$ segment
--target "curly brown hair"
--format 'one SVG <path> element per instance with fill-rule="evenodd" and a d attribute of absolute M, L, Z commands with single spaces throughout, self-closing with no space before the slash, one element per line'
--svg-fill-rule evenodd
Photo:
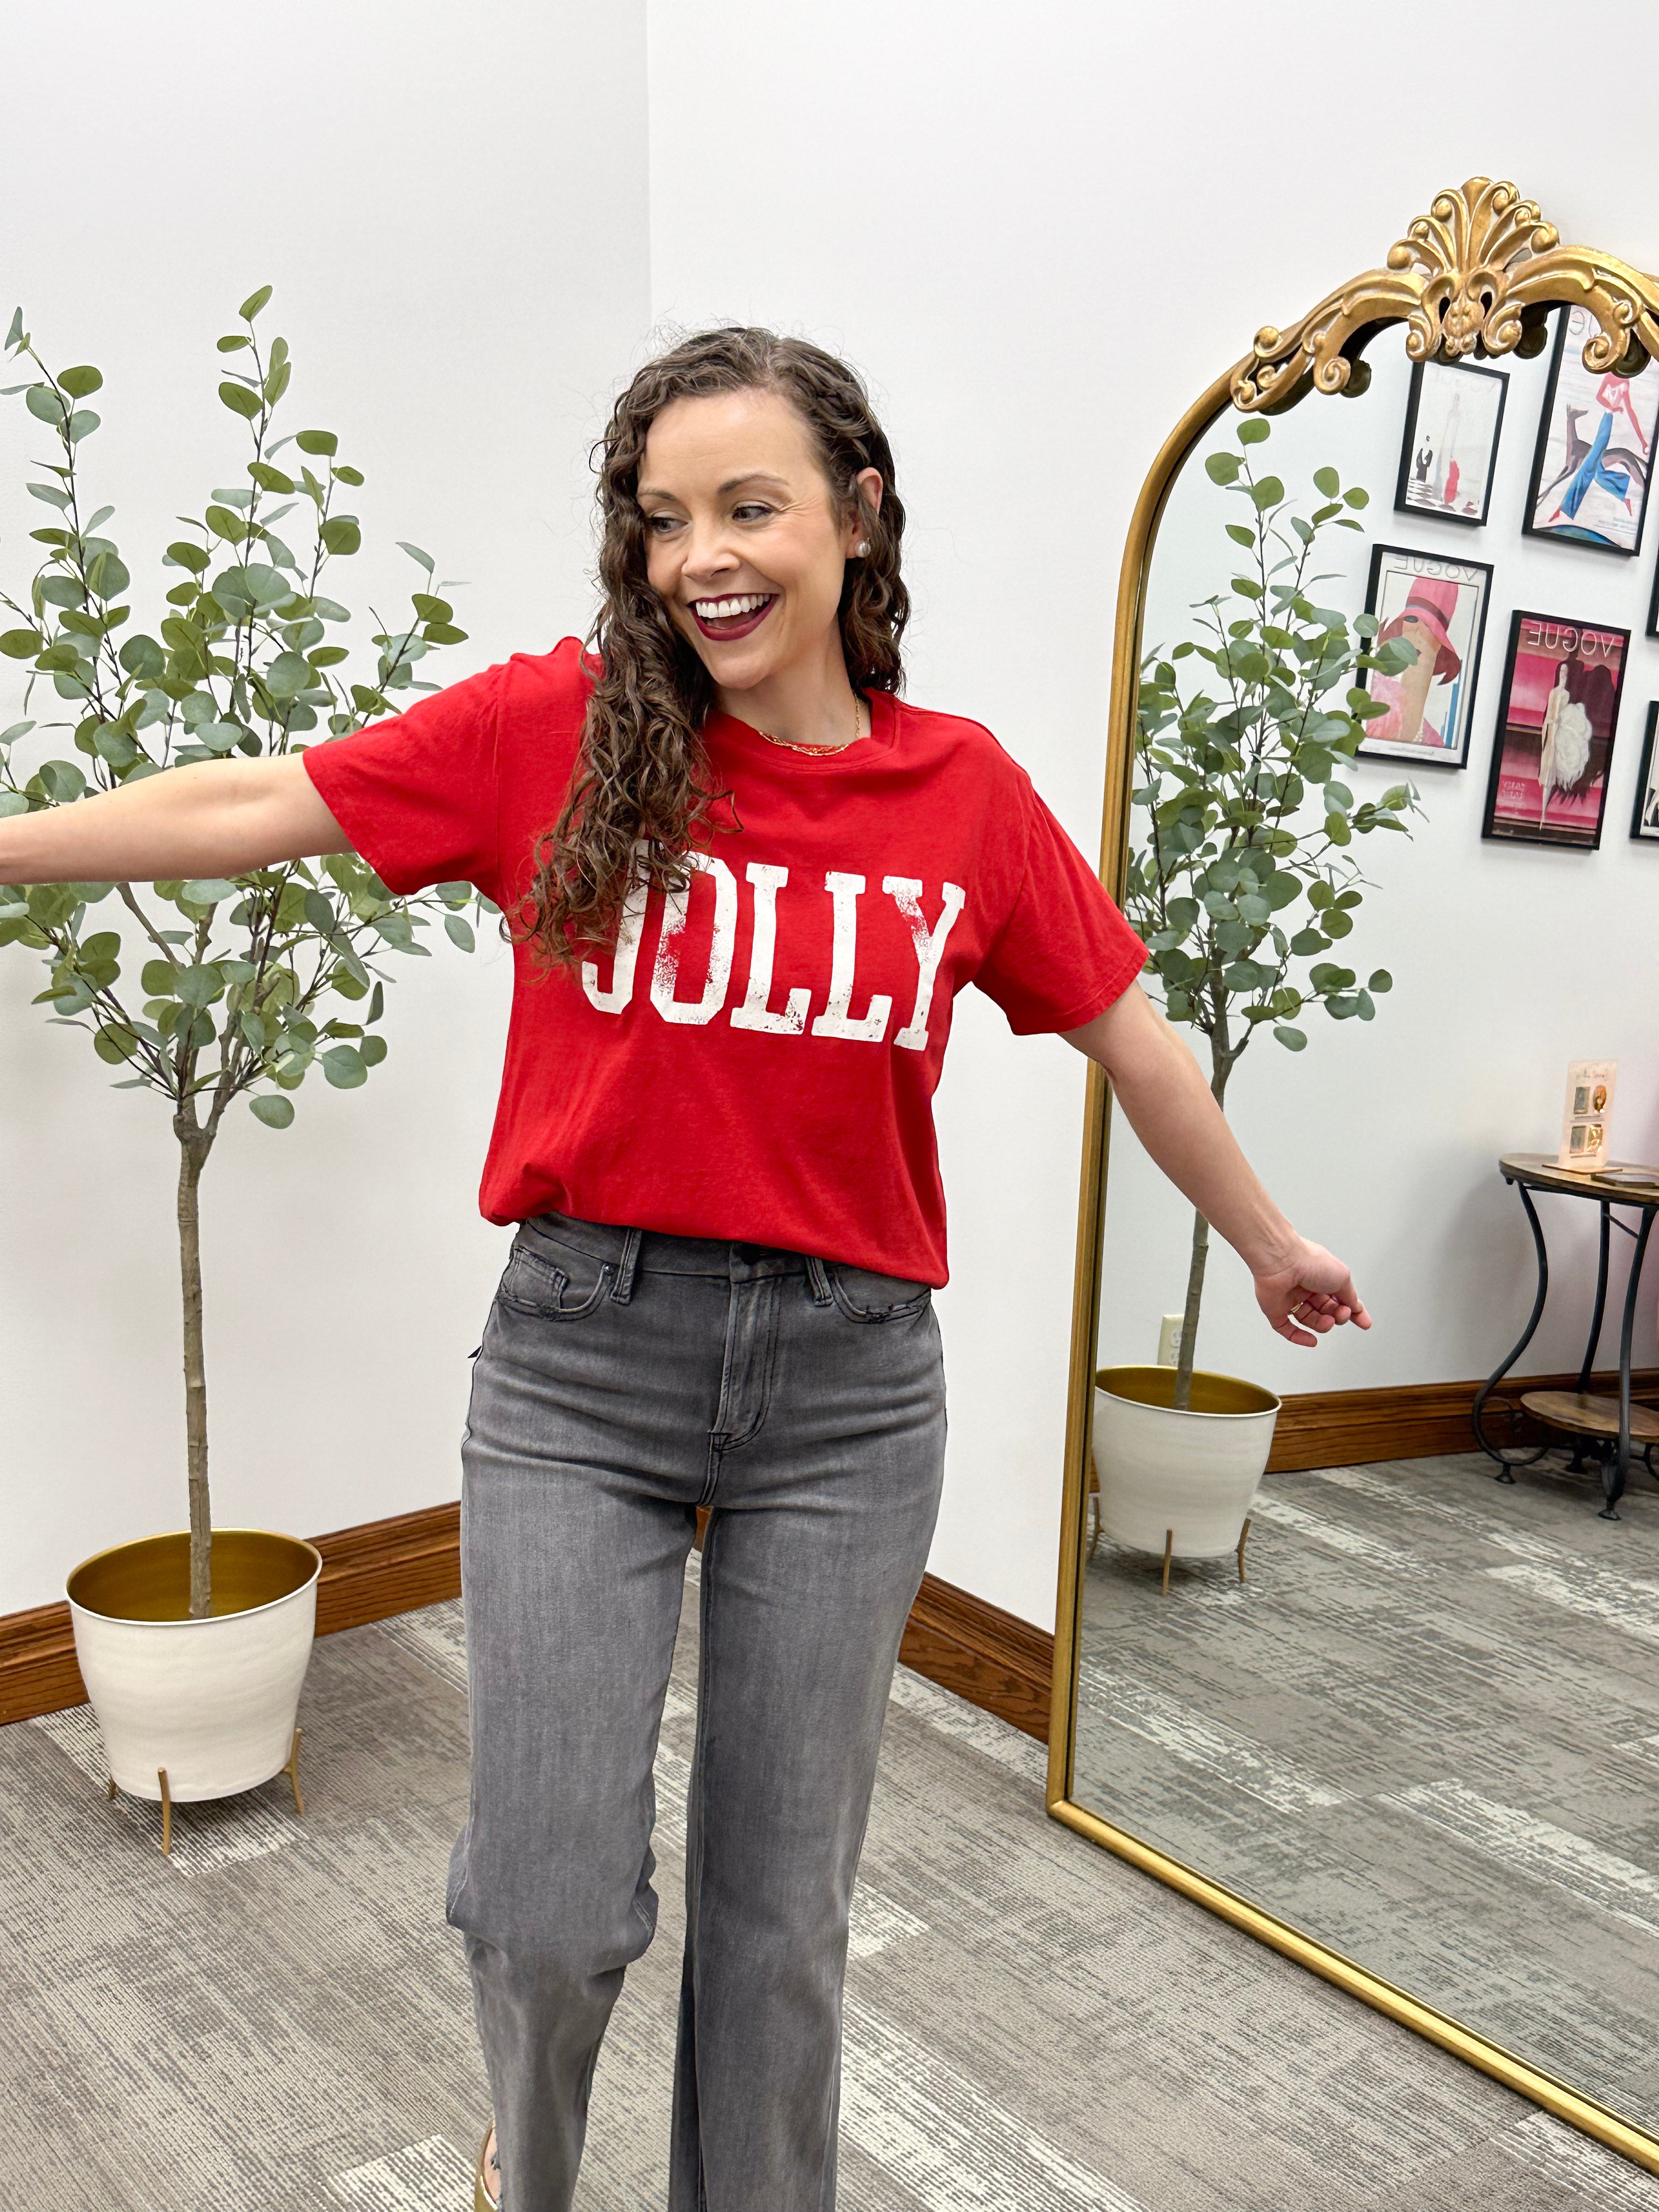
<path fill-rule="evenodd" d="M 647 434 L 655 418 L 674 400 L 749 389 L 776 391 L 796 408 L 810 431 L 838 510 L 857 522 L 868 554 L 848 562 L 837 616 L 848 676 L 856 692 L 896 691 L 903 680 L 899 644 L 911 610 L 898 558 L 905 520 L 890 447 L 859 374 L 841 360 L 810 343 L 761 329 L 731 325 L 689 337 L 640 369 L 621 396 L 594 454 L 602 532 L 598 568 L 603 599 L 586 643 L 598 659 L 578 761 L 557 822 L 536 841 L 536 873 L 514 932 L 557 966 L 574 967 L 585 950 L 611 942 L 635 876 L 672 892 L 684 890 L 690 876 L 683 856 L 707 835 L 707 813 L 717 798 L 700 732 L 714 694 L 707 670 L 647 580 L 646 520 L 635 496 Z M 870 467 L 879 471 L 884 492 L 878 509 L 854 480 Z"/>

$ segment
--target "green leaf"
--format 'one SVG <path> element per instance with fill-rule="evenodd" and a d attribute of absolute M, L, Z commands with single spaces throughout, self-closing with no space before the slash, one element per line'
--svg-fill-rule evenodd
<path fill-rule="evenodd" d="M 1241 423 L 1236 434 L 1241 446 L 1250 446 L 1265 441 L 1270 436 L 1270 424 L 1261 417 L 1251 417 Z"/>
<path fill-rule="evenodd" d="M 198 574 L 209 566 L 210 556 L 206 550 L 188 541 L 178 541 L 167 545 L 167 553 L 175 564 Z"/>
<path fill-rule="evenodd" d="M 23 327 L 22 311 L 20 305 L 15 310 L 9 327 L 5 345 L 8 350 L 15 350 L 20 344 L 27 343 Z"/>
<path fill-rule="evenodd" d="M 406 541 L 396 541 L 400 549 L 427 570 L 429 575 L 434 572 L 434 565 L 432 556 L 416 545 Z"/>
<path fill-rule="evenodd" d="M 422 635 L 426 641 L 437 645 L 449 645 L 464 641 L 469 634 L 453 625 L 434 623 L 425 625 Z"/>
<path fill-rule="evenodd" d="M 279 470 L 263 461 L 256 461 L 248 465 L 248 471 L 254 482 L 263 489 L 282 495 L 292 495 L 296 489 L 293 480 Z"/>
<path fill-rule="evenodd" d="M 321 1055 L 321 1064 L 325 1078 L 330 1084 L 339 1088 L 356 1088 L 366 1082 L 368 1071 L 360 1054 L 352 1046 L 341 1044 L 334 1047 Z"/>
<path fill-rule="evenodd" d="M 116 554 L 111 550 L 100 552 L 88 566 L 87 573 L 89 587 L 96 597 L 106 601 L 118 597 L 127 589 L 131 582 L 130 572 Z"/>
<path fill-rule="evenodd" d="M 459 915 L 451 912 L 444 916 L 444 927 L 446 933 L 455 945 L 464 951 L 470 953 L 475 950 L 475 934 L 469 924 Z"/>
<path fill-rule="evenodd" d="M 210 907 L 238 896 L 238 888 L 234 883 L 223 878 L 193 879 L 182 884 L 179 896 L 192 904 Z"/>
<path fill-rule="evenodd" d="M 119 664 L 127 673 L 141 682 L 155 682 L 166 672 L 167 655 L 156 640 L 143 633 L 136 633 L 127 638 L 122 646 L 118 656 Z"/>
<path fill-rule="evenodd" d="M 366 1018 L 369 1024 L 378 1023 L 384 1014 L 384 984 L 377 980 L 371 994 L 369 1008 Z"/>
<path fill-rule="evenodd" d="M 1393 980 L 1389 971 L 1379 969 L 1373 972 L 1367 981 L 1369 992 L 1381 995 L 1392 990 Z"/>
<path fill-rule="evenodd" d="M 1340 494 L 1340 483 L 1339 473 L 1335 469 L 1327 466 L 1315 470 L 1312 480 L 1316 487 L 1327 500 L 1335 500 Z"/>
<path fill-rule="evenodd" d="M 322 892 L 308 888 L 304 893 L 303 909 L 306 921 L 313 932 L 325 938 L 332 934 L 336 926 L 336 914 L 332 903 Z"/>
<path fill-rule="evenodd" d="M 86 790 L 86 779 L 81 769 L 73 763 L 55 760 L 46 763 L 39 772 L 41 783 L 47 795 L 56 803 L 65 804 L 78 799 Z"/>
<path fill-rule="evenodd" d="M 290 698 L 307 686 L 312 679 L 312 670 L 307 659 L 298 653 L 285 651 L 276 657 L 264 672 L 262 679 L 267 690 L 278 700 Z"/>
<path fill-rule="evenodd" d="M 291 1101 L 280 1094 L 263 1093 L 251 1098 L 250 1104 L 252 1112 L 264 1125 L 278 1129 L 285 1128 L 293 1123 L 295 1110 Z"/>
<path fill-rule="evenodd" d="M 63 425 L 66 420 L 67 411 L 62 401 L 49 384 L 38 383 L 29 386 L 25 396 L 28 411 L 40 420 L 56 427 Z"/>
<path fill-rule="evenodd" d="M 1237 455 L 1230 452 L 1219 452 L 1207 457 L 1205 463 L 1206 471 L 1212 482 L 1221 485 L 1229 485 L 1236 482 L 1241 471 L 1241 464 Z M 428 558 L 425 563 L 430 569 L 431 562 Z M 413 551 L 411 548 L 404 546 L 404 550 Z"/>
<path fill-rule="evenodd" d="M 327 519 L 319 526 L 319 535 L 329 553 L 343 556 L 355 553 L 362 546 L 361 531 L 356 518 L 337 514 Z"/>
<path fill-rule="evenodd" d="M 309 454 L 331 456 L 337 453 L 338 441 L 335 433 L 319 430 L 303 430 L 297 434 L 295 441 L 301 451 Z"/>
<path fill-rule="evenodd" d="M 220 382 L 217 393 L 225 407 L 250 421 L 262 411 L 263 402 L 259 393 L 239 383 L 228 380 Z"/>
<path fill-rule="evenodd" d="M 1257 542 L 1256 533 L 1248 526 L 1239 524 L 1229 523 L 1224 526 L 1227 536 L 1236 543 L 1248 549 L 1253 549 Z"/>
<path fill-rule="evenodd" d="M 190 965 L 179 971 L 175 983 L 176 995 L 187 1005 L 200 1007 L 212 1004 L 223 995 L 225 985 L 223 977 L 216 964 L 207 963 Z"/>
<path fill-rule="evenodd" d="M 222 353 L 228 353 L 250 347 L 252 339 L 245 333 L 234 333 L 220 337 L 216 342 L 216 349 Z"/>
<path fill-rule="evenodd" d="M 1305 1033 L 1293 1027 L 1286 1025 L 1277 1025 L 1273 1031 L 1276 1039 L 1290 1050 L 1299 1052 L 1304 1048 L 1307 1042 Z"/>
<path fill-rule="evenodd" d="M 332 466 L 330 472 L 335 479 L 355 488 L 362 486 L 366 482 L 362 472 L 354 467 L 345 465 Z"/>
<path fill-rule="evenodd" d="M 1258 510 L 1264 510 L 1280 502 L 1285 496 L 1283 483 L 1276 477 L 1269 476 L 1259 481 L 1252 489 L 1250 495 Z"/>
<path fill-rule="evenodd" d="M 232 543 L 241 543 L 247 537 L 247 526 L 245 519 L 232 509 L 219 504 L 210 504 L 205 511 L 205 520 L 210 528 L 218 536 Z"/>
<path fill-rule="evenodd" d="M 131 1060 L 137 1049 L 137 1039 L 131 1030 L 121 1026 L 112 1025 L 99 1030 L 93 1037 L 94 1050 L 106 1064 L 118 1065 Z"/>
<path fill-rule="evenodd" d="M 0 633 L 0 653 L 9 658 L 19 659 L 32 658 L 43 649 L 44 639 L 35 630 L 18 629 Z"/>
<path fill-rule="evenodd" d="M 1343 495 L 1346 505 L 1356 509 L 1363 509 L 1370 504 L 1368 491 L 1357 486 L 1349 489 Z"/>
<path fill-rule="evenodd" d="M 249 295 L 237 312 L 242 319 L 251 322 L 258 316 L 272 296 L 272 285 L 265 284 Z"/>
<path fill-rule="evenodd" d="M 141 972 L 141 984 L 147 999 L 175 997 L 175 981 L 179 970 L 172 963 L 161 959 L 152 959 L 145 963 Z"/>

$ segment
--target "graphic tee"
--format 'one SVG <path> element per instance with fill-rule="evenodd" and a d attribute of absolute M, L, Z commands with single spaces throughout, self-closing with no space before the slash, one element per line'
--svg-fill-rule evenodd
<path fill-rule="evenodd" d="M 957 992 L 972 982 L 1000 1004 L 1016 1033 L 1068 1030 L 1102 1013 L 1139 973 L 1146 951 L 1020 768 L 981 726 L 875 694 L 869 735 L 823 755 L 781 749 L 737 719 L 711 713 L 702 732 L 720 802 L 683 896 L 634 886 L 616 944 L 568 974 L 519 945 L 502 1087 L 479 1200 L 485 1217 L 503 1225 L 550 1210 L 611 1224 L 780 1247 L 938 1286 L 946 1280 L 945 1222 L 932 1113 Z M 424 698 L 404 714 L 305 751 L 311 780 L 355 848 L 399 896 L 447 880 L 469 881 L 512 915 L 534 878 L 534 842 L 556 821 L 576 761 L 590 686 L 576 639 L 544 655 L 520 655 Z"/>

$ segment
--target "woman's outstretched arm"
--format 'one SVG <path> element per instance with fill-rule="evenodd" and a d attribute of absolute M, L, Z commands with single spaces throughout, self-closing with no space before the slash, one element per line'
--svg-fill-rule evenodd
<path fill-rule="evenodd" d="M 228 877 L 283 861 L 351 850 L 349 842 L 317 792 L 298 753 L 270 758 L 195 763 L 176 768 L 72 804 L 0 818 L 0 883 L 131 882 Z"/>
<path fill-rule="evenodd" d="M 1291 1342 L 1308 1346 L 1340 1322 L 1371 1325 L 1345 1264 L 1297 1233 L 1263 1188 L 1237 1142 L 1191 1051 L 1135 983 L 1102 1015 L 1066 1036 L 1066 1041 L 1101 1066 L 1110 1079 L 1115 1097 L 1152 1158 L 1246 1262 L 1253 1277 L 1257 1301 L 1272 1326 Z"/>

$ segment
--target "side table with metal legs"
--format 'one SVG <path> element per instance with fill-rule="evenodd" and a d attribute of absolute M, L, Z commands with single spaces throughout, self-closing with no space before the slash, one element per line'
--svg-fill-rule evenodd
<path fill-rule="evenodd" d="M 1532 1310 L 1521 1337 L 1478 1393 L 1473 1410 L 1474 1431 L 1482 1450 L 1498 1464 L 1498 1481 L 1514 1482 L 1514 1468 L 1534 1464 L 1559 1441 L 1550 1435 L 1534 1450 L 1516 1450 L 1497 1444 L 1486 1432 L 1486 1401 L 1527 1348 L 1541 1318 L 1548 1291 L 1548 1261 L 1545 1237 L 1532 1194 L 1534 1190 L 1594 1200 L 1600 1207 L 1598 1276 L 1592 1316 L 1576 1391 L 1523 1390 L 1519 1404 L 1542 1425 L 1572 1438 L 1572 1468 L 1582 1467 L 1587 1449 L 1600 1461 L 1605 1501 L 1599 1517 L 1617 1520 L 1617 1506 L 1626 1488 L 1632 1449 L 1640 1449 L 1650 1473 L 1654 1444 L 1659 1442 L 1659 1413 L 1632 1404 L 1631 1370 L 1635 1312 L 1649 1237 L 1659 1207 L 1659 1178 L 1621 1187 L 1594 1176 L 1563 1170 L 1548 1155 L 1503 1155 L 1498 1163 L 1503 1179 L 1517 1189 L 1534 1237 L 1539 1279 Z M 1606 1310 L 1611 1229 L 1616 1227 L 1634 1243 L 1622 1316 L 1617 1399 L 1590 1395 L 1589 1385 Z M 1638 1229 L 1613 1216 L 1614 1206 L 1628 1206 L 1641 1213 Z"/>

